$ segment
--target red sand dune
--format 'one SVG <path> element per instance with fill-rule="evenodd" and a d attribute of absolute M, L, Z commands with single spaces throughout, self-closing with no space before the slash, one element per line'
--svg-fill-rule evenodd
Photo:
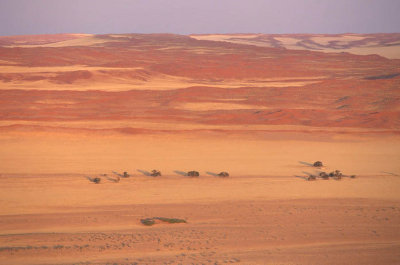
<path fill-rule="evenodd" d="M 399 34 L 287 35 L 206 35 L 184 36 L 169 34 L 135 34 L 99 35 L 62 34 L 54 35 L 0 37 L 0 264 L 299 264 L 303 265 L 324 264 L 400 264 L 400 166 L 400 77 Z M 357 174 L 355 179 L 304 181 L 308 175 L 337 169 L 348 175 Z M 186 224 L 157 224 L 148 228 L 140 223 L 140 219 L 158 217 L 187 219 Z M 190 170 L 200 171 L 200 178 L 189 178 L 183 175 Z M 162 177 L 155 178 L 147 176 L 152 169 L 162 170 Z M 324 168 L 313 168 L 311 162 L 323 160 Z M 229 171 L 230 178 L 215 177 L 220 171 Z M 130 172 L 131 178 L 115 179 L 124 171 Z M 95 177 L 102 178 L 99 185 L 88 180 Z"/>
<path fill-rule="evenodd" d="M 26 36 L 4 37 L 0 47 L 0 130 L 5 135 L 23 132 L 66 133 L 70 135 L 85 134 L 144 135 L 155 134 L 174 137 L 179 134 L 185 137 L 201 133 L 200 138 L 231 136 L 259 139 L 277 139 L 271 133 L 285 132 L 297 139 L 297 135 L 308 133 L 307 139 L 318 132 L 332 141 L 332 135 L 374 136 L 398 136 L 400 127 L 400 60 L 386 58 L 377 54 L 363 55 L 340 52 L 336 53 L 312 50 L 291 50 L 284 47 L 266 47 L 257 43 L 236 42 L 231 40 L 263 40 L 287 42 L 289 38 L 323 44 L 333 48 L 339 44 L 355 46 L 375 41 L 377 45 L 396 47 L 399 34 L 355 35 L 239 35 L 215 35 L 187 36 L 163 34 L 72 35 Z M 21 40 L 31 45 L 18 45 Z"/>

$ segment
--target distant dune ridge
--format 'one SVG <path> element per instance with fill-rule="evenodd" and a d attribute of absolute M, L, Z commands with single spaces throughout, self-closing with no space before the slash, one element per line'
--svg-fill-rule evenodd
<path fill-rule="evenodd" d="M 0 118 L 4 121 L 37 121 L 120 120 L 145 120 L 218 125 L 245 124 L 299 125 L 325 127 L 352 127 L 392 129 L 399 129 L 399 97 L 398 93 L 400 66 L 399 61 L 382 57 L 383 54 L 362 56 L 348 53 L 330 53 L 336 51 L 372 48 L 379 50 L 388 47 L 400 50 L 400 34 L 288 35 L 243 34 L 231 35 L 200 35 L 186 36 L 167 34 L 116 34 L 112 35 L 60 34 L 55 35 L 21 36 L 0 37 L 0 91 L 3 101 L 0 107 Z"/>
<path fill-rule="evenodd" d="M 388 58 L 395 59 L 400 59 L 400 53 L 399 49 L 400 43 L 400 33 L 394 33 L 392 34 L 311 34 L 241 34 L 227 35 L 223 34 L 209 35 L 192 35 L 192 37 L 201 40 L 206 40 L 221 41 L 242 44 L 253 45 L 263 47 L 268 47 L 283 48 L 297 50 L 310 50 L 335 53 L 340 52 L 345 52 L 362 55 L 375 54 Z"/>
<path fill-rule="evenodd" d="M 392 48 L 398 53 L 400 49 L 400 34 L 286 35 L 242 34 L 227 35 L 119 34 L 98 35 L 84 34 L 60 34 L 54 35 L 19 36 L 0 37 L 0 132 L 9 149 L 3 149 L 1 154 L 8 162 L 0 166 L 7 172 L 27 172 L 17 163 L 22 161 L 33 170 L 51 172 L 51 167 L 37 165 L 43 157 L 55 158 L 60 157 L 54 170 L 61 172 L 65 169 L 79 172 L 85 168 L 75 151 L 59 153 L 58 149 L 67 143 L 71 147 L 80 141 L 71 142 L 71 137 L 92 137 L 86 147 L 92 170 L 110 166 L 111 161 L 119 161 L 122 166 L 131 154 L 151 168 L 160 166 L 151 163 L 163 158 L 174 159 L 173 152 L 179 150 L 187 154 L 179 139 L 190 139 L 191 147 L 201 150 L 213 141 L 231 139 L 219 148 L 220 162 L 235 167 L 226 151 L 233 145 L 245 155 L 249 151 L 243 151 L 242 141 L 258 141 L 260 147 L 277 140 L 314 141 L 357 141 L 371 138 L 380 141 L 385 137 L 397 138 L 400 131 L 399 87 L 400 83 L 400 60 L 374 52 Z M 96 147 L 103 137 L 128 137 L 132 150 L 121 150 L 116 159 L 103 160 L 110 154 Z M 46 150 L 37 151 L 44 157 L 24 156 L 39 147 L 33 137 L 64 137 L 64 141 L 47 141 L 56 145 Z M 156 140 L 160 142 L 157 159 L 141 143 Z M 263 173 L 262 160 L 244 158 L 256 174 Z M 192 152 L 192 159 L 203 166 L 209 161 L 203 152 Z M 174 161 L 165 162 L 168 171 L 180 170 L 185 161 L 177 162 L 176 157 Z M 390 159 L 380 165 L 381 171 L 388 167 L 396 171 L 396 167 L 390 165 Z M 222 168 L 236 173 L 246 171 L 244 165 L 236 169 Z M 371 55 L 360 55 L 357 49 L 365 51 L 371 48 Z M 20 149 L 22 157 L 16 158 L 12 148 Z M 291 155 L 287 162 L 302 159 Z M 332 155 L 339 154 L 341 150 L 328 150 Z M 65 167 L 64 160 L 77 162 Z M 163 139 L 175 144 L 167 147 Z M 298 145 L 287 142 L 289 149 Z M 74 150 L 79 150 L 83 147 L 78 144 Z M 314 155 L 312 160 L 323 159 Z M 139 145 L 146 150 L 134 148 Z M 368 171 L 363 165 L 362 173 Z M 138 158 L 140 151 L 144 157 Z"/>

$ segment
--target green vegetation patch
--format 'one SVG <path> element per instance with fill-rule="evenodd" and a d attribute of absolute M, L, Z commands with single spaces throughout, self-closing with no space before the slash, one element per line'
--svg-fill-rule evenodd
<path fill-rule="evenodd" d="M 156 217 L 152 217 L 154 218 L 149 218 L 141 219 L 141 223 L 147 226 L 151 226 L 155 224 L 157 220 L 159 221 L 173 224 L 174 223 L 187 223 L 187 221 L 183 219 L 174 218 Z"/>
<path fill-rule="evenodd" d="M 141 219 L 141 223 L 147 226 L 151 226 L 155 224 L 155 220 L 152 218 L 144 218 L 146 219 Z"/>

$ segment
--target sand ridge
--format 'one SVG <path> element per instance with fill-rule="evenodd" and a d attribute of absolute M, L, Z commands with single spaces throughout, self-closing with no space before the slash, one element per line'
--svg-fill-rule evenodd
<path fill-rule="evenodd" d="M 376 54 L 383 56 L 387 58 L 396 59 L 400 59 L 400 50 L 399 33 L 389 34 L 383 37 L 384 34 L 339 34 L 335 35 L 321 34 L 257 34 L 249 35 L 243 34 L 193 35 L 190 36 L 196 39 L 201 40 L 221 41 L 242 44 L 253 45 L 263 47 L 282 47 L 287 49 L 302 50 L 312 50 L 335 53 L 344 52 L 361 55 Z"/>

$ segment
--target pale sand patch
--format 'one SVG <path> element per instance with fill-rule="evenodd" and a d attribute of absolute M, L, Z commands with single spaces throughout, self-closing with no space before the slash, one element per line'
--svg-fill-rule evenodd
<path fill-rule="evenodd" d="M 136 89 L 143 90 L 167 90 L 183 88 L 193 85 L 188 78 L 178 77 L 159 74 L 152 76 L 147 76 L 147 74 L 135 73 L 135 70 L 141 70 L 137 68 L 130 69 L 116 69 L 107 69 L 108 72 L 104 73 L 104 72 L 91 71 L 92 75 L 89 79 L 82 79 L 74 80 L 73 83 L 57 83 L 51 82 L 45 79 L 36 81 L 23 81 L 19 80 L 14 82 L 0 82 L 0 89 L 26 89 L 49 90 L 66 90 L 83 91 L 92 90 L 115 91 L 124 91 Z M 131 78 L 127 75 L 113 75 L 112 72 L 122 70 L 128 73 L 137 74 L 138 77 L 145 76 L 147 80 L 135 79 L 135 77 Z M 78 69 L 85 70 L 92 70 L 88 68 L 71 68 L 75 71 Z M 46 77 L 50 74 L 61 73 L 59 72 L 50 72 L 49 74 L 45 73 Z"/>
<path fill-rule="evenodd" d="M 190 38 L 191 37 L 198 40 L 221 41 L 229 42 L 237 44 L 252 45 L 254 45 L 264 47 L 272 47 L 269 42 L 262 41 L 255 39 L 253 38 L 255 38 L 262 35 L 263 34 L 251 34 L 247 35 L 241 34 L 226 35 L 222 34 L 220 35 L 190 35 Z"/>
<path fill-rule="evenodd" d="M 87 70 L 88 71 L 97 71 L 104 70 L 108 71 L 123 70 L 129 71 L 130 70 L 140 70 L 144 68 L 140 67 L 95 67 L 83 65 L 72 65 L 70 66 L 60 66 L 38 67 L 16 66 L 0 66 L 0 73 L 40 73 L 67 72 Z"/>
<path fill-rule="evenodd" d="M 210 54 L 210 53 L 220 55 L 231 54 L 233 53 L 228 50 L 220 47 L 210 47 L 184 46 L 172 46 L 157 48 L 157 50 L 164 51 L 179 51 L 177 52 L 185 51 L 189 51 L 190 53 L 203 54 Z"/>
<path fill-rule="evenodd" d="M 88 46 L 97 45 L 109 42 L 121 42 L 120 38 L 115 40 L 111 39 L 104 39 L 100 38 L 95 35 L 88 35 L 90 34 L 80 35 L 78 34 L 79 38 L 68 40 L 51 43 L 46 44 L 26 45 L 13 45 L 3 46 L 7 48 L 21 47 L 25 48 L 46 47 L 63 47 L 82 46 Z"/>
<path fill-rule="evenodd" d="M 243 39 L 245 40 L 237 39 L 228 39 L 223 41 L 228 41 L 232 43 L 238 44 L 249 45 L 253 45 L 261 47 L 268 47 L 270 48 L 275 47 L 268 42 L 257 40 L 249 40 Z"/>
<path fill-rule="evenodd" d="M 337 53 L 344 52 L 359 55 L 377 55 L 382 56 L 389 59 L 400 59 L 400 45 L 396 46 L 392 46 L 388 47 L 384 46 L 380 46 L 376 47 L 372 46 L 363 46 L 351 48 L 341 49 L 322 48 L 318 46 L 313 46 L 319 51 L 321 51 L 329 53 Z M 287 48 L 289 49 L 307 50 L 306 48 L 299 46 L 291 46 Z M 311 45 L 307 45 L 311 47 L 313 47 Z"/>
<path fill-rule="evenodd" d="M 223 41 L 228 40 L 232 38 L 239 38 L 243 39 L 254 38 L 263 34 L 212 34 L 200 35 L 194 34 L 192 35 L 188 35 L 191 37 L 200 40 L 204 40 Z"/>
<path fill-rule="evenodd" d="M 227 98 L 222 98 L 224 99 L 219 99 L 219 101 L 228 101 L 232 102 L 239 101 L 244 101 L 248 99 L 246 98 L 231 98 L 233 99 Z"/>
<path fill-rule="evenodd" d="M 356 41 L 362 40 L 368 38 L 367 36 L 352 35 L 344 34 L 345 35 L 335 36 L 314 36 L 310 38 L 313 41 L 319 44 L 324 45 L 329 45 L 329 42 L 333 41 L 337 41 L 345 43 L 350 43 Z"/>
<path fill-rule="evenodd" d="M 263 78 L 259 80 L 255 79 L 250 79 L 247 81 L 252 82 L 271 82 L 273 81 L 278 82 L 276 81 L 283 82 L 295 80 L 298 81 L 320 81 L 321 79 L 325 79 L 330 77 L 328 76 L 300 76 L 292 77 L 288 76 L 286 77 L 277 77 Z"/>
<path fill-rule="evenodd" d="M 43 67 L 7 66 L 0 66 L 0 73 L 35 74 L 40 74 L 45 78 L 53 78 L 58 74 L 76 71 L 88 71 L 93 75 L 88 79 L 82 79 L 74 80 L 72 84 L 60 83 L 55 83 L 45 79 L 35 81 L 25 80 L 20 80 L 9 82 L 0 82 L 0 89 L 27 89 L 50 90 L 75 90 L 79 91 L 90 90 L 123 91 L 135 89 L 166 90 L 185 88 L 191 86 L 210 86 L 222 88 L 236 88 L 245 86 L 250 87 L 299 87 L 319 82 L 321 80 L 326 78 L 326 76 L 309 76 L 293 77 L 289 76 L 276 78 L 242 79 L 201 80 L 155 73 L 149 72 L 144 73 L 139 70 L 146 70 L 141 67 L 92 67 L 84 65 L 75 65 L 71 66 Z M 135 78 L 135 76 L 141 77 L 145 78 Z"/>
<path fill-rule="evenodd" d="M 18 63 L 10 61 L 2 60 L 0 60 L 0 64 L 11 65 L 17 65 Z M 0 66 L 0 70 L 2 67 L 4 66 Z M 2 72 L 1 69 L 0 72 Z"/>
<path fill-rule="evenodd" d="M 207 102 L 200 102 L 198 103 L 186 103 L 176 106 L 177 109 L 180 109 L 192 111 L 202 111 L 223 110 L 237 110 L 244 109 L 242 110 L 251 109 L 272 109 L 267 107 L 261 106 L 251 105 L 232 103 Z"/>
<path fill-rule="evenodd" d="M 340 50 L 334 49 L 328 49 L 325 51 L 330 52 L 346 52 L 354 54 L 363 55 L 367 55 L 376 54 L 385 57 L 389 59 L 400 59 L 400 43 L 398 46 L 382 47 L 361 47 L 345 49 Z"/>
<path fill-rule="evenodd" d="M 284 36 L 274 36 L 274 40 L 280 41 L 282 46 L 288 49 L 299 50 L 312 50 L 324 52 L 331 52 L 333 53 L 346 52 L 359 55 L 365 55 L 376 54 L 391 59 L 400 59 L 400 45 L 392 46 L 379 46 L 379 44 L 373 41 L 370 42 L 366 45 L 344 49 L 333 49 L 321 47 L 310 43 L 307 43 L 308 48 L 298 45 L 303 39 L 295 36 L 292 37 L 283 35 Z M 254 45 L 264 47 L 271 47 L 270 41 L 256 40 L 250 40 L 259 35 L 248 35 L 243 37 L 239 34 L 237 35 L 191 35 L 191 37 L 200 40 L 226 41 L 239 44 Z M 310 35 L 310 39 L 323 45 L 328 45 L 330 41 L 340 41 L 344 44 L 350 43 L 358 40 L 362 40 L 366 38 L 366 36 L 361 36 L 350 34 L 343 34 L 345 35 L 335 37 L 329 36 L 318 36 Z"/>
<path fill-rule="evenodd" d="M 277 40 L 282 43 L 284 47 L 288 49 L 295 49 L 292 47 L 298 47 L 299 50 L 301 48 L 298 46 L 297 45 L 302 39 L 297 38 L 293 37 L 274 37 L 275 40 Z"/>
<path fill-rule="evenodd" d="M 212 48 L 191 48 L 187 50 L 189 51 L 189 52 L 197 54 L 218 54 L 218 56 L 225 55 L 230 55 L 233 53 L 228 50 L 224 49 L 222 49 L 216 48 L 218 49 Z M 271 57 L 266 57 L 269 58 L 273 58 Z"/>
<path fill-rule="evenodd" d="M 282 78 L 280 82 L 272 81 L 268 79 L 258 79 L 256 80 L 252 79 L 248 80 L 244 79 L 240 80 L 225 79 L 220 81 L 198 81 L 194 80 L 188 82 L 194 86 L 200 86 L 204 85 L 209 86 L 223 88 L 229 88 L 252 87 L 300 87 L 320 82 L 320 80 L 310 81 L 302 81 L 301 78 L 297 78 L 297 80 L 300 79 L 300 81 L 290 81 L 290 79 Z"/>
<path fill-rule="evenodd" d="M 389 59 L 400 59 L 400 46 L 388 46 L 390 47 L 384 46 L 362 46 L 350 48 L 342 49 L 338 49 L 326 48 L 310 44 L 306 44 L 311 48 L 307 48 L 298 45 L 299 40 L 290 40 L 290 38 L 279 38 L 282 40 L 283 44 L 287 49 L 300 50 L 313 50 L 332 53 L 336 53 L 345 52 L 358 55 L 367 55 L 376 54 L 385 57 Z"/>
<path fill-rule="evenodd" d="M 43 99 L 45 100 L 39 100 L 34 102 L 37 104 L 41 104 L 58 105 L 70 105 L 77 104 L 77 102 L 71 100 L 57 99 Z"/>
<path fill-rule="evenodd" d="M 307 79 L 303 81 L 301 77 L 293 78 L 294 81 L 290 81 L 291 77 L 285 78 L 281 78 L 282 81 L 270 81 L 271 79 L 232 79 L 226 79 L 217 81 L 213 80 L 199 80 L 183 77 L 160 74 L 155 74 L 145 75 L 145 80 L 132 78 L 125 76 L 111 75 L 112 71 L 117 69 L 106 69 L 111 73 L 103 73 L 92 71 L 93 76 L 88 79 L 81 79 L 75 80 L 72 84 L 48 82 L 48 80 L 28 81 L 0 82 L 0 89 L 27 89 L 50 90 L 71 90 L 80 91 L 93 90 L 116 91 L 123 91 L 136 89 L 139 90 L 169 90 L 185 88 L 193 86 L 208 86 L 220 88 L 260 87 L 300 87 L 320 82 L 319 77 L 313 80 Z M 90 70 L 90 68 L 70 68 L 73 69 Z M 140 69 L 127 70 L 127 71 L 138 70 Z M 57 72 L 51 72 L 48 74 L 53 74 Z M 142 75 L 140 72 L 138 76 Z M 25 69 L 19 69 L 22 71 Z M 42 71 L 40 68 L 38 71 Z"/>

